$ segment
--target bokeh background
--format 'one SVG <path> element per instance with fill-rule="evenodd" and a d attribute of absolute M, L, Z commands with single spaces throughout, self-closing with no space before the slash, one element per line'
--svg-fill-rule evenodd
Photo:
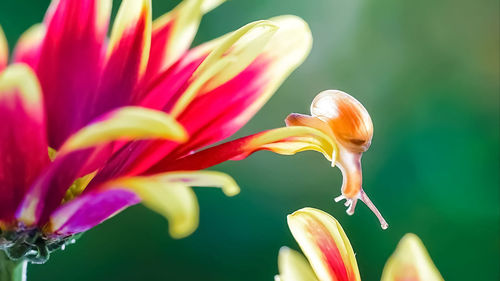
<path fill-rule="evenodd" d="M 284 84 L 271 100 L 237 136 L 281 126 L 286 115 L 291 112 L 307 113 L 312 98 L 320 91 L 331 88 L 344 90 L 359 99 L 371 114 L 376 129 L 372 146 L 363 159 L 365 189 L 390 223 L 388 231 L 381 231 L 375 218 L 362 203 L 352 218 L 346 215 L 342 204 L 335 204 L 332 199 L 340 193 L 341 174 L 317 153 L 308 152 L 292 157 L 280 156 L 261 151 L 244 161 L 226 163 L 215 168 L 233 175 L 242 188 L 241 195 L 228 199 L 217 189 L 196 188 L 201 208 L 201 222 L 198 230 L 187 239 L 173 240 L 167 235 L 167 223 L 159 216 L 141 206 L 136 206 L 89 232 L 64 252 L 54 253 L 47 265 L 30 265 L 30 280 L 215 280 L 272 280 L 277 270 L 278 249 L 284 245 L 299 249 L 286 225 L 286 215 L 301 207 L 310 206 L 320 208 L 334 215 L 343 225 L 356 251 L 362 279 L 379 280 L 385 262 L 404 233 L 414 232 L 422 238 L 437 266 L 446 280 L 500 280 L 499 139 L 499 2 L 495 0 L 468 1 L 464 0 L 416 1 L 384 0 L 317 0 L 313 1 L 267 0 L 232 0 L 204 17 L 195 45 L 235 29 L 249 22 L 282 14 L 294 14 L 303 17 L 310 25 L 315 41 L 310 57 Z M 12 46 L 24 29 L 42 19 L 49 0 L 2 0 L 0 4 L 0 21 Z M 158 17 L 176 5 L 179 1 L 153 0 L 154 15 Z"/>

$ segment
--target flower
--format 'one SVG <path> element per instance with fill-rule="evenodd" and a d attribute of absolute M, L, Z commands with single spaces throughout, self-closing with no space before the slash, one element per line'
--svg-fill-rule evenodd
<path fill-rule="evenodd" d="M 44 262 L 51 251 L 60 248 L 73 239 L 74 235 L 84 232 L 130 206 L 140 202 L 168 218 L 171 236 L 180 238 L 190 234 L 198 224 L 198 205 L 191 186 L 217 186 L 230 196 L 239 193 L 239 188 L 230 176 L 214 171 L 200 171 L 196 167 L 176 166 L 178 160 L 230 136 L 245 124 L 270 97 L 289 74 L 305 59 L 311 47 L 311 34 L 306 23 L 296 16 L 283 16 L 248 24 L 233 32 L 189 50 L 202 15 L 224 1 L 218 0 L 185 0 L 169 13 L 152 22 L 151 0 L 123 0 L 107 40 L 107 34 L 112 0 L 53 0 L 43 22 L 27 30 L 19 39 L 8 66 L 8 49 L 4 35 L 0 30 L 0 117 L 3 121 L 0 131 L 0 246 L 11 259 L 27 259 L 33 262 Z M 167 162 L 171 168 L 163 168 Z"/>
<path fill-rule="evenodd" d="M 286 247 L 280 249 L 278 260 L 280 274 L 275 277 L 275 281 L 346 281 L 361 280 L 354 252 L 348 238 L 338 221 L 328 214 L 320 210 L 312 208 L 303 208 L 288 216 L 288 225 L 294 237 L 307 258 L 307 260 L 299 253 Z M 387 262 L 382 275 L 382 281 L 439 281 L 443 280 L 433 263 L 419 238 L 414 234 L 406 234 L 402 239 L 395 252 Z"/>

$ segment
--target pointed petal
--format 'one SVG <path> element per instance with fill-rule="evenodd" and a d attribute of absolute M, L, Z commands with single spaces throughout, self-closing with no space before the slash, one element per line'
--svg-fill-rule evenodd
<path fill-rule="evenodd" d="M 131 178 L 109 183 L 108 186 L 113 186 L 116 188 L 122 188 L 129 189 L 136 193 L 141 199 L 142 203 L 147 207 L 165 217 L 169 222 L 169 233 L 174 238 L 183 238 L 191 234 L 197 228 L 199 220 L 199 208 L 195 193 L 190 187 L 182 183 L 167 182 L 156 178 Z"/>
<path fill-rule="evenodd" d="M 278 261 L 280 275 L 278 280 L 283 281 L 317 281 L 316 276 L 308 262 L 303 255 L 287 247 L 282 247 L 279 252 Z"/>
<path fill-rule="evenodd" d="M 292 233 L 305 255 L 308 259 L 319 280 L 324 281 L 349 281 L 360 280 L 359 271 L 352 247 L 340 224 L 330 215 L 322 211 L 311 208 L 303 208 L 288 216 L 288 224 Z"/>
<path fill-rule="evenodd" d="M 0 25 L 0 72 L 7 66 L 8 60 L 8 55 L 9 57 L 8 50 L 8 45 L 7 40 L 3 31 L 2 27 Z"/>
<path fill-rule="evenodd" d="M 242 160 L 258 150 L 269 150 L 279 154 L 290 155 L 303 151 L 312 150 L 320 152 L 329 160 L 333 152 L 336 148 L 335 143 L 326 135 L 320 131 L 312 128 L 296 126 L 298 127 L 287 127 L 266 131 L 215 146 L 187 156 L 174 161 L 161 161 L 156 165 L 147 171 L 147 173 L 158 173 L 163 171 L 176 170 L 197 170 L 204 169 L 228 160 Z"/>
<path fill-rule="evenodd" d="M 409 233 L 402 238 L 393 254 L 387 262 L 384 268 L 381 280 L 384 281 L 397 281 L 401 280 L 422 281 L 443 281 L 443 279 L 430 257 L 421 240 L 414 234 Z"/>
<path fill-rule="evenodd" d="M 48 151 L 43 103 L 40 86 L 34 73 L 29 67 L 19 64 L 15 64 L 0 73 L 0 120 L 3 120 L 0 129 L 0 138 L 2 142 L 0 146 L 0 220 L 12 218 L 17 207 L 29 187 L 35 179 L 49 163 Z"/>
<path fill-rule="evenodd" d="M 180 156 L 231 136 L 252 118 L 259 109 L 263 106 L 284 80 L 304 59 L 309 52 L 311 41 L 310 32 L 306 23 L 297 17 L 287 16 L 270 20 L 278 28 L 276 32 L 269 32 L 257 39 L 253 38 L 252 32 L 247 33 L 241 40 L 230 49 L 230 53 L 225 55 L 214 64 L 214 70 L 219 63 L 221 70 L 215 72 L 207 82 L 203 84 L 196 97 L 179 116 L 179 120 L 193 137 L 190 142 L 176 149 L 175 155 Z M 204 66 L 209 65 L 211 57 L 216 57 L 217 52 L 213 52 L 198 69 L 196 73 L 201 77 L 204 71 Z M 172 109 L 172 114 L 176 114 L 178 104 Z M 229 61 L 234 56 L 233 62 Z M 191 85 L 195 86 L 196 81 Z"/>
<path fill-rule="evenodd" d="M 36 223 L 40 220 L 44 221 L 50 212 L 56 208 L 63 198 L 67 190 L 76 179 L 102 166 L 107 158 L 102 156 L 109 156 L 110 151 L 105 145 L 118 140 L 134 140 L 150 138 L 164 138 L 176 141 L 184 141 L 187 137 L 184 130 L 173 118 L 162 112 L 139 107 L 122 107 L 100 118 L 95 122 L 83 128 L 70 137 L 62 146 L 50 168 L 36 182 L 30 189 L 19 208 L 16 217 L 28 225 Z"/>
<path fill-rule="evenodd" d="M 38 63 L 44 38 L 46 33 L 46 28 L 44 24 L 36 24 L 31 27 L 23 33 L 16 44 L 13 55 L 13 62 L 24 63 L 36 70 Z"/>
<path fill-rule="evenodd" d="M 196 33 L 203 13 L 213 8 L 224 1 L 202 0 L 184 0 L 173 10 L 157 19 L 153 23 L 151 49 L 147 72 L 148 79 L 167 69 L 185 53 L 191 44 Z"/>
<path fill-rule="evenodd" d="M 129 170 L 131 174 L 138 174 L 167 155 L 171 158 L 177 158 L 226 138 L 230 136 L 240 128 L 256 113 L 288 75 L 294 69 L 301 63 L 309 51 L 311 42 L 311 36 L 308 27 L 301 19 L 290 16 L 286 16 L 267 21 L 260 21 L 249 24 L 232 33 L 208 43 L 204 46 L 212 50 L 195 72 L 185 91 L 174 102 L 170 102 L 165 109 L 175 116 L 179 114 L 178 120 L 183 124 L 192 138 L 184 145 L 180 146 L 162 142 L 156 142 L 150 145 L 140 156 Z"/>
<path fill-rule="evenodd" d="M 138 83 L 145 73 L 149 56 L 151 41 L 151 30 L 152 26 L 151 11 L 151 0 L 123 0 L 113 25 L 109 45 L 107 51 L 106 63 L 97 94 L 90 107 L 93 108 L 93 115 L 94 117 L 120 106 L 129 105 L 139 97 L 133 96 L 139 91 L 135 91 Z"/>
<path fill-rule="evenodd" d="M 158 138 L 169 139 L 175 141 L 184 141 L 188 138 L 185 130 L 171 117 L 163 112 L 140 107 L 134 107 L 130 106 L 117 109 L 103 117 L 98 121 L 91 124 L 83 128 L 68 139 L 61 148 L 59 154 L 64 154 L 76 150 L 84 149 L 117 140 L 122 140 L 131 139 L 135 140 L 153 138 Z"/>
<path fill-rule="evenodd" d="M 86 105 L 95 93 L 102 67 L 103 51 L 111 5 L 111 0 L 53 0 L 45 19 L 44 24 L 47 29 L 36 70 L 42 86 L 48 116 L 49 136 L 49 145 L 57 150 L 67 136 L 74 132 L 84 124 L 91 120 L 90 113 Z"/>

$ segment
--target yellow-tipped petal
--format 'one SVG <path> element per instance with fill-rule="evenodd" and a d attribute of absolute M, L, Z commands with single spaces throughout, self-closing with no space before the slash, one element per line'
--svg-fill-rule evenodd
<path fill-rule="evenodd" d="M 400 281 L 404 280 L 419 281 L 443 281 L 443 278 L 434 264 L 431 259 L 421 240 L 414 234 L 409 233 L 402 238 L 393 254 L 388 260 L 384 268 L 381 281 Z"/>
<path fill-rule="evenodd" d="M 4 69 L 7 65 L 8 61 L 8 45 L 6 37 L 1 26 L 0 27 L 0 71 Z"/>
<path fill-rule="evenodd" d="M 41 24 L 36 24 L 32 26 L 21 35 L 15 47 L 14 54 L 14 61 L 21 61 L 23 62 L 29 60 L 33 56 L 37 49 L 41 47 L 46 31 L 45 25 Z"/>
<path fill-rule="evenodd" d="M 35 110 L 31 113 L 43 113 L 40 108 L 41 101 L 41 88 L 36 75 L 31 68 L 24 64 L 15 64 L 10 66 L 0 73 L 0 94 L 6 95 L 14 93 L 20 95 L 22 103 L 28 108 L 32 108 Z M 43 119 L 43 114 L 38 117 Z M 0 96 L 0 98 L 6 98 L 1 96 Z"/>
<path fill-rule="evenodd" d="M 165 52 L 162 56 L 163 61 L 161 64 L 160 69 L 166 69 L 173 63 L 189 48 L 196 33 L 203 14 L 216 7 L 223 1 L 193 0 L 185 0 L 178 5 L 175 9 L 159 18 L 153 22 L 153 34 L 163 29 L 168 25 L 172 24 L 173 26 L 169 27 L 168 38 L 165 38 L 166 42 L 162 42 L 165 44 L 163 51 Z"/>
<path fill-rule="evenodd" d="M 196 95 L 202 87 L 205 92 L 218 86 L 232 78 L 251 63 L 262 51 L 266 44 L 277 30 L 277 26 L 269 21 L 257 21 L 246 25 L 239 29 L 208 44 L 208 46 L 215 45 L 217 46 L 207 57 L 199 67 L 194 74 L 195 79 L 175 105 L 171 112 L 174 117 L 180 114 Z"/>
<path fill-rule="evenodd" d="M 163 112 L 146 108 L 129 106 L 120 108 L 107 115 L 103 120 L 93 123 L 83 128 L 70 137 L 64 144 L 58 154 L 60 155 L 71 151 L 88 148 L 94 146 L 117 140 L 122 140 L 159 138 L 182 142 L 187 139 L 187 134 L 182 126 L 175 119 Z"/>
<path fill-rule="evenodd" d="M 165 181 L 183 183 L 190 186 L 195 187 L 220 187 L 226 196 L 233 196 L 237 195 L 240 191 L 239 187 L 232 177 L 224 173 L 216 171 L 180 171 L 178 172 L 171 172 L 157 175 L 156 177 L 160 179 Z"/>
<path fill-rule="evenodd" d="M 303 255 L 287 247 L 282 247 L 279 252 L 278 260 L 279 272 L 280 272 L 279 276 L 275 277 L 275 280 L 286 281 L 316 281 L 318 280 L 312 269 L 310 265 Z"/>
<path fill-rule="evenodd" d="M 295 126 L 293 127 L 286 127 L 272 130 L 256 135 L 256 137 L 251 139 L 247 146 L 250 147 L 258 147 L 261 149 L 267 149 L 279 154 L 288 155 L 292 155 L 296 153 L 308 150 L 313 150 L 322 153 L 331 162 L 331 156 L 337 148 L 334 142 L 325 134 L 317 129 L 301 126 Z"/>
<path fill-rule="evenodd" d="M 336 219 L 324 212 L 313 208 L 303 208 L 288 216 L 288 224 L 292 233 L 311 265 L 316 275 L 320 281 L 335 281 L 339 280 L 346 281 L 359 281 L 360 277 L 358 268 L 354 253 L 350 243 L 341 226 Z"/>
<path fill-rule="evenodd" d="M 195 194 L 190 187 L 199 186 L 207 186 L 220 187 L 227 196 L 233 196 L 239 193 L 239 188 L 233 179 L 229 176 L 223 173 L 214 171 L 186 171 L 184 172 L 173 172 L 165 173 L 144 177 L 136 177 L 120 179 L 107 183 L 104 188 L 125 188 L 134 191 L 142 200 L 143 204 L 165 217 L 170 223 L 169 231 L 172 237 L 177 238 L 182 238 L 188 236 L 197 228 L 199 220 L 199 209 Z"/>
<path fill-rule="evenodd" d="M 107 185 L 117 188 L 124 188 L 129 189 L 136 193 L 141 199 L 144 205 L 163 216 L 169 221 L 169 233 L 174 238 L 182 238 L 188 236 L 197 228 L 199 221 L 199 207 L 195 194 L 190 187 L 182 183 L 176 183 L 164 181 L 154 177 L 136 177 L 113 181 Z"/>
<path fill-rule="evenodd" d="M 120 40 L 125 36 L 127 32 L 133 31 L 137 28 L 140 27 L 144 28 L 143 36 L 143 41 L 142 56 L 140 62 L 140 74 L 142 75 L 145 71 L 147 66 L 151 42 L 152 19 L 151 0 L 123 0 L 121 4 L 112 28 L 107 54 L 109 57 L 113 51 L 119 44 Z"/>
<path fill-rule="evenodd" d="M 310 29 L 307 23 L 299 17 L 291 15 L 285 15 L 268 19 L 272 22 L 277 25 L 279 29 L 266 46 L 262 54 L 265 58 L 271 62 L 267 71 L 271 79 L 259 100 L 251 106 L 259 108 L 265 103 L 289 75 L 293 71 L 305 60 L 311 50 L 313 41 Z"/>

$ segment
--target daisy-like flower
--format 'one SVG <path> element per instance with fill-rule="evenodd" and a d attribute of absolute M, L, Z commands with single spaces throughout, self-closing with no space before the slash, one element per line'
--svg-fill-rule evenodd
<path fill-rule="evenodd" d="M 275 281 L 357 281 L 361 280 L 354 252 L 348 238 L 338 221 L 328 214 L 320 210 L 312 208 L 303 208 L 288 216 L 288 224 L 291 231 L 307 259 L 299 253 L 286 247 L 280 249 L 278 260 L 280 274 L 275 277 Z M 407 234 L 402 239 L 393 255 L 388 261 L 383 272 L 381 281 L 442 281 L 443 279 L 434 265 L 421 241 L 413 234 Z"/>
<path fill-rule="evenodd" d="M 202 170 L 227 160 L 240 160 L 261 149 L 287 155 L 306 150 L 318 150 L 344 173 L 343 195 L 350 203 L 351 214 L 357 199 L 361 199 L 380 215 L 361 188 L 360 154 L 369 147 L 371 136 L 371 121 L 367 112 L 355 99 L 340 91 L 329 91 L 318 96 L 313 103 L 311 117 L 293 114 L 287 118 L 287 127 L 267 131 L 211 147 L 205 148 L 229 137 L 245 124 L 271 96 L 287 76 L 302 62 L 309 52 L 312 40 L 307 23 L 294 16 L 283 16 L 251 23 L 231 33 L 191 49 L 190 45 L 202 15 L 220 4 L 221 0 L 185 0 L 169 13 L 152 22 L 150 0 L 123 0 L 107 40 L 111 4 L 111 0 L 53 0 L 43 23 L 30 28 L 18 41 L 11 59 L 11 65 L 7 66 L 7 49 L 4 36 L 0 37 L 0 103 L 0 116 L 4 122 L 0 129 L 0 230 L 0 246 L 11 259 L 44 262 L 51 251 L 59 248 L 79 234 L 95 226 L 128 207 L 141 202 L 167 218 L 171 236 L 179 238 L 190 234 L 198 225 L 198 205 L 191 186 L 220 186 L 227 195 L 235 195 L 239 190 L 233 179 L 222 173 Z"/>
<path fill-rule="evenodd" d="M 193 232 L 198 223 L 198 205 L 191 186 L 220 186 L 227 195 L 235 195 L 240 191 L 233 179 L 221 173 L 190 168 L 163 168 L 156 166 L 159 162 L 174 164 L 177 160 L 232 135 L 254 115 L 285 79 L 305 58 L 309 52 L 312 40 L 307 23 L 294 16 L 284 16 L 248 24 L 233 32 L 189 50 L 202 15 L 222 2 L 214 0 L 185 0 L 169 13 L 152 22 L 150 0 L 123 0 L 108 38 L 108 26 L 112 0 L 53 0 L 42 23 L 34 26 L 21 36 L 8 65 L 8 50 L 4 34 L 0 31 L 0 117 L 3 121 L 0 133 L 0 247 L 10 259 L 44 262 L 52 251 L 72 240 L 75 234 L 86 231 L 128 207 L 141 202 L 167 218 L 171 235 L 177 239 Z"/>

